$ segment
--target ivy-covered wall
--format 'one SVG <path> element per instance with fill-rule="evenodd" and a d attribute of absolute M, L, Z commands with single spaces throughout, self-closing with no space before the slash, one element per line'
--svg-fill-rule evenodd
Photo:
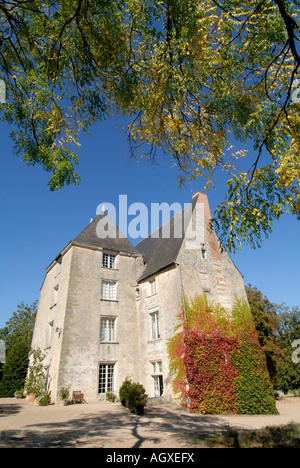
<path fill-rule="evenodd" d="M 209 304 L 205 296 L 201 296 L 186 304 L 185 311 L 181 311 L 180 315 L 181 323 L 175 335 L 169 342 L 169 348 L 170 368 L 173 380 L 173 387 L 178 396 L 179 403 L 190 411 L 205 414 L 260 414 L 277 413 L 272 385 L 268 373 L 264 354 L 260 346 L 250 310 L 246 302 L 237 300 L 231 313 L 217 304 Z"/>

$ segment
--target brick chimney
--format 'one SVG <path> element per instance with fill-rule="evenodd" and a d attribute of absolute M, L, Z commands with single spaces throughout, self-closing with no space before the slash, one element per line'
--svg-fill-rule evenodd
<path fill-rule="evenodd" d="M 214 230 L 212 232 L 209 226 L 209 223 L 212 218 L 208 200 L 208 197 L 206 193 L 200 191 L 196 191 L 193 195 L 194 196 L 198 195 L 197 203 L 203 204 L 204 208 L 204 220 L 205 228 L 207 231 L 207 236 L 211 254 L 213 259 L 220 263 L 221 260 L 221 256 L 219 247 L 219 243 L 218 239 Z"/>

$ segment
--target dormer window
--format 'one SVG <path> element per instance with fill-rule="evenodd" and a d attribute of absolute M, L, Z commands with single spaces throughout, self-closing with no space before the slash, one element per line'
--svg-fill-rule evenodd
<path fill-rule="evenodd" d="M 149 281 L 150 289 L 150 294 L 151 296 L 157 293 L 157 289 L 156 278 L 152 279 L 154 280 Z"/>
<path fill-rule="evenodd" d="M 57 259 L 56 264 L 56 275 L 54 276 L 58 276 L 61 272 L 62 262 L 62 257 L 59 257 L 59 259 Z"/>
<path fill-rule="evenodd" d="M 105 253 L 103 253 L 102 262 L 102 266 L 105 268 L 115 269 L 116 267 L 116 255 L 109 254 Z"/>
<path fill-rule="evenodd" d="M 50 308 L 55 306 L 57 304 L 58 296 L 59 285 L 58 284 L 53 288 L 52 295 L 52 302 Z"/>

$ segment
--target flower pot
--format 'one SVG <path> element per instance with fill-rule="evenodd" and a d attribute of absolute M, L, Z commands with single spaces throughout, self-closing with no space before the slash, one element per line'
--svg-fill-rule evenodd
<path fill-rule="evenodd" d="M 59 403 L 60 406 L 66 406 L 67 402 L 67 399 L 61 399 Z"/>
<path fill-rule="evenodd" d="M 135 413 L 138 415 L 143 415 L 144 413 L 144 407 L 143 405 L 139 405 L 135 407 Z"/>
<path fill-rule="evenodd" d="M 29 400 L 29 403 L 34 403 L 35 399 L 35 393 L 30 393 L 30 394 L 26 396 L 28 402 Z"/>

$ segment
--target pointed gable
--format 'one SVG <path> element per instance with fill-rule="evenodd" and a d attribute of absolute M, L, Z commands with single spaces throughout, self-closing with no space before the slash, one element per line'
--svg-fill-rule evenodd
<path fill-rule="evenodd" d="M 144 261 L 146 265 L 145 270 L 139 278 L 138 281 L 144 279 L 166 267 L 176 262 L 178 255 L 184 239 L 185 228 L 189 222 L 198 197 L 198 192 L 192 200 L 190 209 L 186 208 L 178 213 L 156 231 L 138 243 L 136 247 L 144 256 Z M 169 234 L 167 237 L 163 234 Z"/>
<path fill-rule="evenodd" d="M 111 250 L 142 255 L 131 243 L 119 229 L 107 214 L 102 212 L 94 218 L 86 228 L 77 236 L 73 240 L 74 243 L 99 247 Z"/>

